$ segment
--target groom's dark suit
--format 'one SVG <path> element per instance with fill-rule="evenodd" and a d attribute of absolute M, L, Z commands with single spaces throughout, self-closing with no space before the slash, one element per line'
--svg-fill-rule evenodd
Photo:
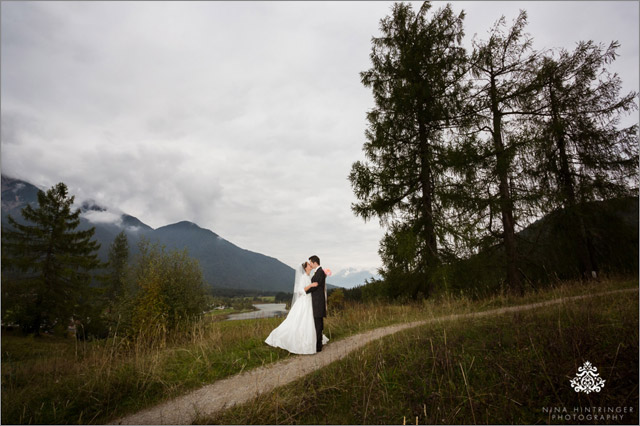
<path fill-rule="evenodd" d="M 310 288 L 306 293 L 311 293 L 312 301 L 312 306 L 317 338 L 316 347 L 317 352 L 321 352 L 322 348 L 323 324 L 323 318 L 327 316 L 326 309 L 326 299 L 325 297 L 326 275 L 322 268 L 319 266 L 311 280 L 313 282 L 317 282 L 318 286 Z"/>

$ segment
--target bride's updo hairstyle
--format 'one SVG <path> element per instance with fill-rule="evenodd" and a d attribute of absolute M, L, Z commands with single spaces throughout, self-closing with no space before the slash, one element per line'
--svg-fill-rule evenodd
<path fill-rule="evenodd" d="M 308 262 L 304 262 L 302 265 L 302 267 L 305 271 L 308 264 Z"/>

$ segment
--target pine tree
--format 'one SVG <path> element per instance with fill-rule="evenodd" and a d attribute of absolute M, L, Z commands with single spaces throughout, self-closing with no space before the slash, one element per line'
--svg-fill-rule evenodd
<path fill-rule="evenodd" d="M 38 208 L 27 205 L 21 212 L 27 224 L 18 223 L 13 217 L 8 216 L 9 228 L 2 230 L 2 269 L 7 271 L 10 278 L 8 287 L 3 281 L 3 310 L 7 320 L 17 322 L 24 331 L 39 334 L 42 329 L 50 329 L 57 324 L 66 327 L 73 315 L 81 309 L 81 304 L 87 303 L 92 271 L 101 265 L 96 254 L 99 244 L 91 239 L 96 228 L 83 231 L 75 231 L 80 223 L 80 209 L 71 212 L 74 196 L 69 196 L 65 183 L 59 183 L 46 192 L 38 191 Z"/>
<path fill-rule="evenodd" d="M 618 43 L 613 41 L 607 49 L 590 41 L 579 43 L 573 52 L 561 50 L 557 59 L 551 56 L 545 57 L 540 67 L 539 78 L 543 88 L 539 102 L 544 107 L 543 114 L 536 116 L 536 165 L 534 173 L 548 202 L 548 210 L 562 208 L 565 216 L 564 222 L 576 248 L 579 268 L 582 277 L 589 279 L 597 276 L 597 257 L 593 250 L 581 207 L 586 201 L 601 200 L 630 195 L 637 191 L 638 179 L 637 169 L 638 153 L 637 124 L 624 128 L 619 128 L 620 116 L 637 108 L 635 101 L 637 94 L 632 92 L 620 98 L 621 80 L 617 75 L 610 75 L 605 66 L 615 60 Z"/>
<path fill-rule="evenodd" d="M 376 107 L 366 115 L 369 125 L 366 134 L 367 141 L 363 148 L 368 161 L 353 163 L 349 178 L 358 202 L 352 205 L 352 212 L 366 220 L 378 216 L 382 225 L 390 228 L 380 248 L 385 262 L 387 279 L 392 269 L 405 274 L 420 273 L 424 282 L 428 270 L 441 262 L 438 245 L 444 237 L 445 224 L 439 214 L 440 193 L 444 190 L 445 168 L 442 152 L 445 148 L 445 133 L 453 126 L 461 105 L 460 100 L 464 87 L 466 53 L 462 46 L 464 12 L 456 16 L 449 5 L 435 12 L 429 21 L 426 15 L 432 6 L 426 1 L 416 14 L 410 4 L 394 4 L 391 15 L 382 19 L 380 24 L 381 36 L 372 38 L 371 69 L 361 73 L 361 83 L 372 89 Z M 415 236 L 406 242 L 404 252 L 397 251 L 394 242 L 400 238 L 399 231 Z"/>

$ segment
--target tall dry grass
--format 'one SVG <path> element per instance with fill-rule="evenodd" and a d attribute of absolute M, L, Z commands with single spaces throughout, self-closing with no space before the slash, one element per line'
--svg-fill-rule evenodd
<path fill-rule="evenodd" d="M 638 424 L 638 293 L 631 292 L 571 301 L 534 310 L 433 323 L 394 334 L 373 342 L 325 368 L 288 385 L 261 396 L 251 402 L 196 421 L 201 424 L 516 424 Z M 587 359 L 595 364 L 606 383 L 601 392 L 577 393 L 570 387 L 570 380 Z M 613 407 L 628 412 L 608 417 L 558 418 L 557 410 L 566 409 L 569 415 L 592 407 Z"/>
<path fill-rule="evenodd" d="M 289 357 L 289 352 L 264 344 L 264 339 L 283 319 L 277 318 L 241 321 L 213 321 L 206 319 L 193 324 L 182 324 L 178 329 L 168 332 L 160 328 L 154 329 L 133 339 L 121 336 L 117 330 L 111 338 L 99 341 L 81 342 L 72 339 L 23 337 L 4 333 L 2 337 L 2 422 L 6 424 L 99 423 L 133 412 L 228 376 Z M 462 294 L 441 296 L 436 299 L 405 305 L 352 303 L 341 310 L 330 309 L 325 325 L 326 334 L 334 341 L 371 329 L 396 323 L 437 317 L 454 313 L 463 313 L 566 296 L 637 286 L 637 279 L 612 279 L 597 283 L 566 283 L 541 291 L 532 291 L 520 299 L 503 293 L 488 299 L 475 300 Z"/>

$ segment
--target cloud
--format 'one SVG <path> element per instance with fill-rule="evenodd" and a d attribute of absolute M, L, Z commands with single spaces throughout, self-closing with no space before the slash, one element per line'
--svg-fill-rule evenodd
<path fill-rule="evenodd" d="M 391 2 L 4 2 L 1 17 L 2 171 L 45 188 L 63 180 L 78 200 L 94 199 L 101 205 L 122 210 L 155 228 L 182 220 L 191 221 L 244 248 L 273 256 L 292 266 L 316 253 L 335 271 L 349 267 L 372 270 L 380 266 L 378 243 L 383 234 L 376 221 L 365 223 L 349 210 L 355 200 L 347 178 L 352 163 L 362 159 L 366 112 L 374 106 L 371 94 L 360 82 L 359 73 L 370 67 L 371 37 L 378 34 L 379 20 L 390 12 Z M 620 73 L 637 91 L 638 9 L 637 3 L 555 2 L 551 13 L 547 4 L 508 2 L 453 2 L 454 10 L 467 9 L 466 27 L 469 40 L 475 31 L 481 37 L 501 13 L 513 20 L 519 8 L 530 10 L 529 31 L 542 44 L 570 46 L 586 37 L 623 40 Z"/>
<path fill-rule="evenodd" d="M 122 225 L 122 219 L 121 214 L 109 211 L 95 211 L 91 210 L 82 213 L 81 216 L 87 220 L 92 223 L 98 223 L 103 224 L 108 223 L 120 226 Z"/>

